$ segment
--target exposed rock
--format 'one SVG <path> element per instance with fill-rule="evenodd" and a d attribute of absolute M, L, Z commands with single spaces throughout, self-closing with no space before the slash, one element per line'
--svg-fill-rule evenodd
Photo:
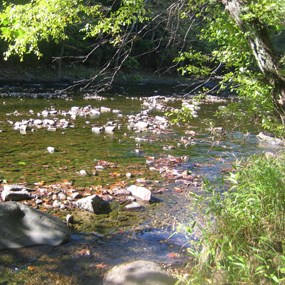
<path fill-rule="evenodd" d="M 173 285 L 178 281 L 165 271 L 157 264 L 151 261 L 137 260 L 139 261 L 128 262 L 130 263 L 121 264 L 112 268 L 106 275 L 103 282 L 103 285 Z"/>
<path fill-rule="evenodd" d="M 81 209 L 86 210 L 90 212 L 97 213 L 95 214 L 100 213 L 104 205 L 106 205 L 106 202 L 101 198 L 97 195 L 96 194 L 91 196 L 85 197 L 79 200 L 75 203 L 77 207 L 78 207 Z"/>
<path fill-rule="evenodd" d="M 28 189 L 23 186 L 19 185 L 4 185 L 4 188 L 1 194 L 1 197 L 3 201 L 15 201 L 28 200 L 32 198 L 30 191 L 33 191 L 30 189 Z"/>
<path fill-rule="evenodd" d="M 52 154 L 53 153 L 55 152 L 55 148 L 50 146 L 48 148 L 47 146 L 47 151 Z"/>
<path fill-rule="evenodd" d="M 131 192 L 126 189 L 119 189 L 115 190 L 114 194 L 117 196 L 127 196 L 131 194 Z"/>
<path fill-rule="evenodd" d="M 144 187 L 140 186 L 133 185 L 127 188 L 127 190 L 131 192 L 133 196 L 134 196 L 144 201 L 150 201 L 151 197 L 151 191 L 148 189 Z"/>
<path fill-rule="evenodd" d="M 105 132 L 111 134 L 116 130 L 117 126 L 115 125 L 107 125 L 109 126 L 105 126 Z"/>
<path fill-rule="evenodd" d="M 111 109 L 107 107 L 102 106 L 100 109 L 100 110 L 102 113 L 111 112 Z"/>
<path fill-rule="evenodd" d="M 87 174 L 86 170 L 80 170 L 78 173 L 78 175 L 83 176 L 87 176 Z"/>
<path fill-rule="evenodd" d="M 284 146 L 285 144 L 284 140 L 279 139 L 272 136 L 264 133 L 262 132 L 260 132 L 257 136 L 257 138 L 261 141 L 272 145 L 279 146 Z"/>
<path fill-rule="evenodd" d="M 143 131 L 147 130 L 148 126 L 149 128 L 149 123 L 144 121 L 140 121 L 135 124 L 135 128 L 140 131 Z"/>
<path fill-rule="evenodd" d="M 93 133 L 102 133 L 100 132 L 104 131 L 104 127 L 100 126 L 93 126 L 95 127 L 91 127 L 93 128 L 91 129 Z"/>
<path fill-rule="evenodd" d="M 63 243 L 69 241 L 70 237 L 70 232 L 66 225 L 61 220 L 46 213 L 43 213 L 39 211 L 17 202 L 2 202 L 0 205 L 0 218 L 1 222 L 0 233 L 0 249 L 27 247 L 37 245 L 50 245 L 55 246 Z"/>
<path fill-rule="evenodd" d="M 129 179 L 133 177 L 132 173 L 126 173 L 126 177 Z"/>

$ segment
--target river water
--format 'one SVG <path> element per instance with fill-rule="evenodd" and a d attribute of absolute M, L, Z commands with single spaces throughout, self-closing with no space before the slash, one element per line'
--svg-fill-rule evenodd
<path fill-rule="evenodd" d="M 111 267 L 122 262 L 140 259 L 156 261 L 173 270 L 181 270 L 190 261 L 187 250 L 193 240 L 199 238 L 196 231 L 190 237 L 182 230 L 178 232 L 179 226 L 193 223 L 193 209 L 189 193 L 197 193 L 202 191 L 201 186 L 202 180 L 206 179 L 214 184 L 226 171 L 230 170 L 234 161 L 268 149 L 256 140 L 257 129 L 249 129 L 245 126 L 234 128 L 233 123 L 221 121 L 213 115 L 224 102 L 199 105 L 198 117 L 186 124 L 176 125 L 169 124 L 165 130 L 144 130 L 139 132 L 129 127 L 129 116 L 137 116 L 150 102 L 162 105 L 158 108 L 148 109 L 147 118 L 163 117 L 166 107 L 180 108 L 183 97 L 175 94 L 176 90 L 169 86 L 151 86 L 143 85 L 132 88 L 125 86 L 116 87 L 116 91 L 102 96 L 95 96 L 90 92 L 73 92 L 66 94 L 58 94 L 56 87 L 44 88 L 40 85 L 36 86 L 3 87 L 0 90 L 0 157 L 0 180 L 9 183 L 22 183 L 31 187 L 44 187 L 63 188 L 69 185 L 83 193 L 111 193 L 116 188 L 142 183 L 153 192 L 154 201 L 141 209 L 133 211 L 124 211 L 122 200 L 114 203 L 111 213 L 99 215 L 91 214 L 65 207 L 60 210 L 50 207 L 50 200 L 36 206 L 64 218 L 65 214 L 73 213 L 77 222 L 73 227 L 72 241 L 56 248 L 38 247 L 0 253 L 0 284 L 101 284 L 104 273 Z M 15 129 L 16 123 L 35 119 L 66 120 L 70 123 L 66 128 L 52 128 L 31 126 L 23 130 Z M 102 110 L 99 116 L 74 114 L 72 111 L 86 108 Z M 116 124 L 114 132 L 92 132 L 93 127 L 107 126 Z M 99 162 L 108 166 L 99 171 L 95 169 Z M 52 154 L 48 153 L 47 147 L 53 147 L 56 151 Z M 216 127 L 223 127 L 226 131 L 221 133 Z M 84 170 L 87 175 L 80 175 Z M 132 174 L 128 179 L 126 173 Z"/>

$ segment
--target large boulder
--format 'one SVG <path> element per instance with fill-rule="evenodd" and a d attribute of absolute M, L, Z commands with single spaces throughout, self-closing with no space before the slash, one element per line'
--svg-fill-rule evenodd
<path fill-rule="evenodd" d="M 177 281 L 176 279 L 165 271 L 157 264 L 153 262 L 141 260 L 131 262 L 122 264 L 121 264 L 112 268 L 106 275 L 103 282 L 103 285 L 174 285 Z"/>
<path fill-rule="evenodd" d="M 0 250 L 10 248 L 18 248 L 39 245 L 47 245 L 56 246 L 70 240 L 71 234 L 68 227 L 60 219 L 27 206 L 18 202 L 2 202 L 0 205 Z"/>

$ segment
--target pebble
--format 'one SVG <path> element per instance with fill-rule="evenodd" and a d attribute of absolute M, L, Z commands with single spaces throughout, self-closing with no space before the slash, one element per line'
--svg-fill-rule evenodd
<path fill-rule="evenodd" d="M 51 154 L 55 152 L 55 148 L 53 147 L 49 147 L 51 146 L 47 147 L 47 151 Z"/>

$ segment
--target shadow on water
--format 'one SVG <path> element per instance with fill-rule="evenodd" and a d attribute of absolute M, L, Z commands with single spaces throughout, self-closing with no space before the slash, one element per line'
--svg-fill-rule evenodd
<path fill-rule="evenodd" d="M 94 284 L 98 285 L 102 284 L 103 277 L 105 272 L 114 265 L 124 262 L 142 259 L 161 263 L 169 267 L 182 267 L 189 261 L 186 257 L 186 247 L 180 245 L 186 242 L 184 235 L 180 235 L 169 237 L 169 230 L 149 229 L 137 232 L 124 232 L 106 236 L 99 236 L 96 234 L 74 234 L 70 242 L 66 244 L 56 247 L 42 246 L 12 250 L 8 250 L 0 252 L 0 260 L 1 264 L 0 271 L 0 284 L 12 284 L 11 278 L 15 277 L 15 284 L 71 284 L 88 285 Z M 2 279 L 8 267 L 9 269 L 9 279 Z"/>

